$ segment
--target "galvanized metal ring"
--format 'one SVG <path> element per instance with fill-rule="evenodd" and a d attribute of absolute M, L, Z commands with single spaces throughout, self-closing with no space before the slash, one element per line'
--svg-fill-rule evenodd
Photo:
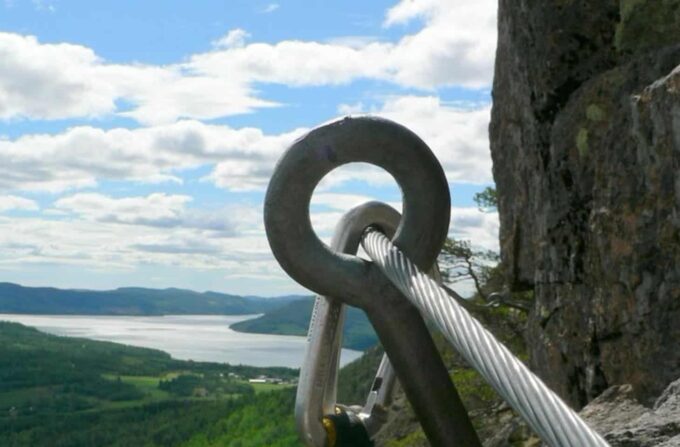
<path fill-rule="evenodd" d="M 450 198 L 448 186 L 443 169 L 430 149 L 418 136 L 403 126 L 388 120 L 371 117 L 343 119 L 318 127 L 293 143 L 278 162 L 267 189 L 264 208 L 264 219 L 268 240 L 275 257 L 288 275 L 305 287 L 321 295 L 343 297 L 365 295 L 365 286 L 372 273 L 371 264 L 355 256 L 334 252 L 319 239 L 312 228 L 309 206 L 315 188 L 324 176 L 337 167 L 353 162 L 363 162 L 379 166 L 391 174 L 401 188 L 403 197 L 403 216 L 392 241 L 422 269 L 429 270 L 439 252 L 448 232 L 450 213 Z"/>

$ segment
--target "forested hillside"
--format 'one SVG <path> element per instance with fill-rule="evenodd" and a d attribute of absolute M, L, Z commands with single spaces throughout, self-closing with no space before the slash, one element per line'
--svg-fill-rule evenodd
<path fill-rule="evenodd" d="M 274 298 L 248 297 L 212 292 L 198 292 L 174 288 L 162 289 L 135 288 L 131 287 L 105 291 L 81 290 L 67 290 L 48 287 L 26 287 L 11 283 L 0 283 L 0 313 L 61 314 L 96 315 L 178 315 L 183 314 L 206 315 L 238 315 L 263 313 L 295 300 L 299 300 L 301 296 L 286 296 Z"/>
<path fill-rule="evenodd" d="M 307 334 L 308 329 L 314 303 L 313 298 L 306 298 L 301 300 L 294 301 L 277 308 L 268 311 L 263 315 L 257 318 L 236 323 L 229 327 L 234 330 L 244 332 L 289 335 L 299 335 L 303 336 Z M 356 308 L 348 307 L 345 320 L 343 346 L 347 348 L 363 351 L 377 343 L 377 337 L 364 312 Z"/>
<path fill-rule="evenodd" d="M 15 323 L 0 322 L 0 445 L 7 446 L 154 446 L 206 445 L 295 445 L 292 424 L 292 402 L 294 391 L 291 384 L 297 378 L 297 371 L 286 368 L 262 368 L 174 360 L 167 354 L 159 351 L 90 340 L 52 336 Z M 249 384 L 246 379 L 263 375 L 283 380 L 284 384 Z M 287 439 L 288 444 L 277 444 L 263 439 Z M 268 409 L 266 418 L 260 409 Z"/>

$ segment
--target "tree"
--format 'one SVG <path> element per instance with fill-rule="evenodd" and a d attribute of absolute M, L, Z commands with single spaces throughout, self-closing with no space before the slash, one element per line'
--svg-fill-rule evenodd
<path fill-rule="evenodd" d="M 497 209 L 498 204 L 497 193 L 496 189 L 493 187 L 486 187 L 482 192 L 474 194 L 473 199 L 478 206 L 479 209 L 484 212 L 489 212 Z"/>
<path fill-rule="evenodd" d="M 524 296 L 517 296 L 508 292 L 499 264 L 500 258 L 499 254 L 491 250 L 475 249 L 470 241 L 448 238 L 440 254 L 439 261 L 443 282 L 447 284 L 453 284 L 468 280 L 471 280 L 474 285 L 476 294 L 472 301 L 467 303 L 472 306 L 475 300 L 489 306 L 507 306 L 526 313 L 529 309 L 529 304 Z M 497 210 L 497 193 L 494 187 L 487 187 L 481 192 L 475 194 L 473 199 L 481 212 L 491 212 Z"/>
<path fill-rule="evenodd" d="M 499 276 L 496 267 L 499 261 L 498 254 L 490 250 L 473 249 L 469 241 L 450 239 L 446 240 L 439 259 L 443 282 L 453 284 L 468 280 L 472 280 L 477 293 L 482 300 L 488 302 L 492 287 L 497 286 L 496 281 L 490 281 Z"/>

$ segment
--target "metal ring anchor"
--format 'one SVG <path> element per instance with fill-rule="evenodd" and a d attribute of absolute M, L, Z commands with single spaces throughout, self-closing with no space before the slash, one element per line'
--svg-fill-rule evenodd
<path fill-rule="evenodd" d="M 311 225 L 309 206 L 314 189 L 325 175 L 339 166 L 353 162 L 365 162 L 381 167 L 392 175 L 402 190 L 403 198 L 403 217 L 392 241 L 423 270 L 429 270 L 441 248 L 447 235 L 450 216 L 450 197 L 446 177 L 439 163 L 427 145 L 416 135 L 405 127 L 390 121 L 377 118 L 361 117 L 342 119 L 315 129 L 293 143 L 278 162 L 267 189 L 264 208 L 264 220 L 269 243 L 276 258 L 286 272 L 297 282 L 321 295 L 338 296 L 348 299 L 362 295 L 372 269 L 369 263 L 357 257 L 331 251 L 316 235 Z"/>
<path fill-rule="evenodd" d="M 481 445 L 421 315 L 374 264 L 353 256 L 334 252 L 322 243 L 313 231 L 309 214 L 309 206 L 314 189 L 321 179 L 334 168 L 350 162 L 367 162 L 383 168 L 391 174 L 402 189 L 404 214 L 395 234 L 394 243 L 411 257 L 420 268 L 429 271 L 447 235 L 450 212 L 450 199 L 447 182 L 441 167 L 427 145 L 408 129 L 390 121 L 373 118 L 346 118 L 315 129 L 297 141 L 284 153 L 275 170 L 266 193 L 264 217 L 268 240 L 275 256 L 286 272 L 299 283 L 321 295 L 331 296 L 365 310 L 392 363 L 404 390 L 428 438 L 433 445 L 476 446 Z"/>

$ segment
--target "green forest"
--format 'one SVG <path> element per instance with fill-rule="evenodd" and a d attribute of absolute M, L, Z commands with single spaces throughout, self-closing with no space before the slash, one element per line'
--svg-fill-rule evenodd
<path fill-rule="evenodd" d="M 286 335 L 298 335 L 303 336 L 307 334 L 314 303 L 313 298 L 300 299 L 268 311 L 262 316 L 249 320 L 242 321 L 231 325 L 230 328 L 234 330 L 244 332 Z M 343 335 L 343 347 L 363 351 L 376 344 L 378 340 L 374 330 L 364 312 L 360 309 L 347 306 Z"/>
<path fill-rule="evenodd" d="M 293 426 L 292 411 L 297 370 L 285 368 L 266 368 L 174 360 L 167 354 L 160 351 L 91 340 L 53 336 L 15 323 L 0 322 L 0 445 L 5 446 L 234 446 L 298 446 Z M 275 377 L 282 380 L 282 384 L 250 384 L 247 379 L 259 376 Z"/>

